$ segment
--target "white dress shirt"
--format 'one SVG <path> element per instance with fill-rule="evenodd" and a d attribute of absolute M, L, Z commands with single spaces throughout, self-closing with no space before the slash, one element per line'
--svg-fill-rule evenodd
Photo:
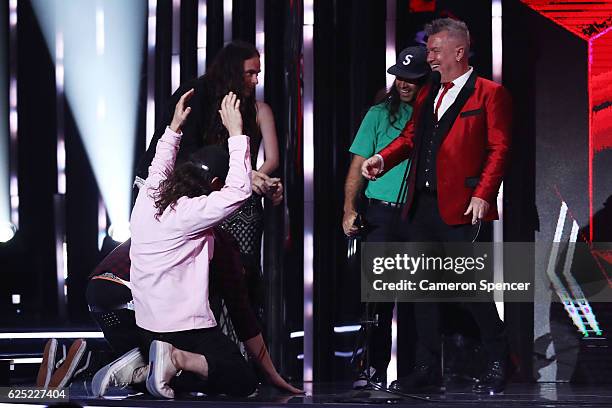
<path fill-rule="evenodd" d="M 473 67 L 469 67 L 468 71 L 464 74 L 457 78 L 451 81 L 454 85 L 447 92 L 444 96 L 440 105 L 438 109 L 438 121 L 455 101 L 458 95 L 464 86 L 473 71 Z M 435 113 L 435 107 L 437 104 L 441 94 L 444 88 L 441 86 L 439 91 L 436 97 L 432 108 Z"/>

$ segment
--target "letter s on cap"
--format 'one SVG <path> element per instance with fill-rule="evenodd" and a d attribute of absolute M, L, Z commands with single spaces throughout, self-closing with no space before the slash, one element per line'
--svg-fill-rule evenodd
<path fill-rule="evenodd" d="M 411 54 L 407 54 L 402 62 L 402 64 L 406 66 L 410 64 L 413 57 L 413 55 Z"/>

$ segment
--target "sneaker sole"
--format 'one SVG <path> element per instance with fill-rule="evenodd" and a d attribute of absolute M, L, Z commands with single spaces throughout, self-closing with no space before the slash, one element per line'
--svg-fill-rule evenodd
<path fill-rule="evenodd" d="M 52 376 L 55 363 L 58 341 L 55 339 L 49 339 L 46 344 L 44 350 L 43 354 L 43 358 L 37 376 L 36 387 L 42 388 L 46 389 L 49 385 Z"/>
<path fill-rule="evenodd" d="M 101 397 L 105 394 L 109 384 L 112 371 L 116 370 L 117 371 L 141 357 L 141 354 L 138 348 L 134 348 L 119 358 L 108 364 L 96 372 L 91 382 L 92 392 L 95 397 Z"/>
<path fill-rule="evenodd" d="M 159 382 L 157 381 L 161 374 L 156 372 L 164 365 L 162 364 L 155 364 L 156 361 L 163 360 L 163 349 L 165 346 L 163 342 L 157 341 L 152 341 L 149 352 L 149 369 L 146 383 L 146 387 L 149 393 L 158 398 L 166 399 L 170 399 L 174 398 L 174 393 L 172 390 L 172 396 L 167 396 L 160 393 L 155 385 Z"/>
<path fill-rule="evenodd" d="M 86 341 L 82 339 L 77 339 L 72 344 L 69 350 L 65 361 L 55 372 L 51 378 L 49 385 L 50 388 L 64 388 L 72 378 L 75 371 L 86 350 Z"/>

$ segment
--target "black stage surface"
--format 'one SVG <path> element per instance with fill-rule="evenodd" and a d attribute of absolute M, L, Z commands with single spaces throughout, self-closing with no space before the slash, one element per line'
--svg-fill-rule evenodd
<path fill-rule="evenodd" d="M 414 407 L 469 407 L 477 405 L 481 407 L 612 407 L 612 390 L 604 386 L 583 386 L 558 383 L 520 384 L 510 384 L 504 394 L 492 396 L 479 396 L 470 392 L 468 386 L 450 385 L 444 394 L 431 395 L 421 394 L 410 397 L 404 397 L 377 391 L 351 391 L 349 383 L 324 383 L 304 384 L 307 394 L 298 396 L 281 394 L 267 386 L 262 386 L 256 395 L 242 399 L 219 397 L 198 397 L 186 395 L 177 400 L 156 400 L 131 388 L 120 389 L 112 388 L 106 399 L 96 399 L 89 397 L 89 383 L 84 381 L 72 383 L 69 391 L 71 401 L 84 406 L 159 407 L 212 407 L 216 406 L 229 408 L 238 406 L 259 407 L 289 407 L 321 405 L 343 407 L 361 407 L 370 405 L 389 404 Z"/>

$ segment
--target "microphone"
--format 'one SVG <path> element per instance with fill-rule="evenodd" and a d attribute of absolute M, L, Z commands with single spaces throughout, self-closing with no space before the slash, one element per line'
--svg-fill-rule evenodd
<path fill-rule="evenodd" d="M 430 75 L 430 80 L 433 87 L 439 87 L 441 82 L 441 75 L 439 71 L 432 71 Z"/>

